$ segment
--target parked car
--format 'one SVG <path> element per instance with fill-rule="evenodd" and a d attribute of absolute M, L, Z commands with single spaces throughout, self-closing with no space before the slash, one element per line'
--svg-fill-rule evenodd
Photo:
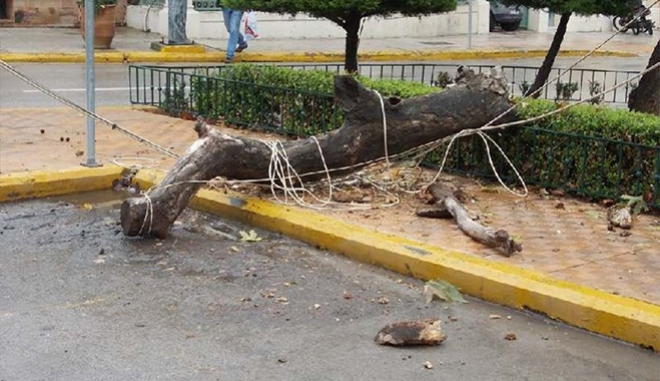
<path fill-rule="evenodd" d="M 490 31 L 492 32 L 498 24 L 504 31 L 514 31 L 518 29 L 522 20 L 522 15 L 518 6 L 507 6 L 503 4 L 498 0 L 490 0 Z"/>

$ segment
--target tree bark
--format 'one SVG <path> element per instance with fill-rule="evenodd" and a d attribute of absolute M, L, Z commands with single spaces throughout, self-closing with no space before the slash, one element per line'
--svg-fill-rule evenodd
<path fill-rule="evenodd" d="M 168 6 L 168 44 L 175 45 L 185 44 L 189 42 L 186 35 L 187 7 L 187 0 L 170 0 Z"/>
<path fill-rule="evenodd" d="M 211 128 L 202 122 L 196 126 L 199 138 L 177 162 L 160 185 L 153 188 L 146 197 L 128 199 L 121 206 L 121 221 L 126 236 L 165 237 L 175 220 L 186 207 L 190 199 L 202 185 L 188 182 L 210 180 L 219 176 L 229 179 L 267 179 L 272 150 L 259 140 L 230 136 Z M 459 84 L 446 91 L 404 100 L 392 97 L 384 100 L 384 110 L 387 121 L 388 154 L 393 155 L 454 134 L 464 129 L 479 128 L 509 108 L 506 78 L 468 72 Z M 345 113 L 344 124 L 336 130 L 312 138 L 282 143 L 289 161 L 299 174 L 323 171 L 320 148 L 328 168 L 361 167 L 365 162 L 384 157 L 384 133 L 381 100 L 376 93 L 362 86 L 351 76 L 335 76 L 335 99 Z M 516 117 L 512 115 L 503 122 Z"/>
<path fill-rule="evenodd" d="M 640 81 L 638 87 L 632 90 L 629 95 L 628 105 L 630 110 L 651 114 L 660 115 L 660 66 L 642 76 Z M 648 68 L 660 62 L 660 42 L 659 40 L 649 60 Z"/>
<path fill-rule="evenodd" d="M 549 50 L 546 55 L 533 84 L 525 95 L 530 95 L 543 87 L 546 82 L 547 82 L 556 58 L 560 50 L 567 29 L 567 25 L 571 16 L 571 12 L 562 14 Z M 533 97 L 537 98 L 540 94 L 540 92 Z"/>
<path fill-rule="evenodd" d="M 358 60 L 359 38 L 359 32 L 361 17 L 349 18 L 344 25 L 344 28 L 346 32 L 345 53 L 345 71 L 348 73 L 354 73 L 358 71 Z"/>
<path fill-rule="evenodd" d="M 514 240 L 506 230 L 496 230 L 492 228 L 483 226 L 471 218 L 468 212 L 458 199 L 454 196 L 454 192 L 441 184 L 436 183 L 428 189 L 437 201 L 435 205 L 439 207 L 439 213 L 444 214 L 444 211 L 449 212 L 453 217 L 462 232 L 476 241 L 493 248 L 498 249 L 507 257 L 522 251 L 522 245 Z"/>

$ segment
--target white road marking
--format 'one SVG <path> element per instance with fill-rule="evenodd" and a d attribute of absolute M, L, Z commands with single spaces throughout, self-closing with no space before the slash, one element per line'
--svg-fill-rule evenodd
<path fill-rule="evenodd" d="M 105 88 L 96 88 L 95 90 L 98 92 L 111 92 L 124 91 L 128 91 L 131 89 L 128 87 L 107 87 Z M 51 89 L 51 91 L 64 93 L 71 92 L 84 92 L 87 90 L 84 88 L 62 88 L 58 89 Z M 29 90 L 23 90 L 22 93 L 39 93 L 41 90 L 31 89 Z M 140 91 L 146 88 L 139 88 Z"/>

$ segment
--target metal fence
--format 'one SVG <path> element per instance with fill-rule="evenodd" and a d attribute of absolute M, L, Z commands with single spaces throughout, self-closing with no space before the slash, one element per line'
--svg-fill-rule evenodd
<path fill-rule="evenodd" d="M 328 131 L 341 125 L 344 116 L 335 105 L 332 94 L 310 92 L 217 78 L 213 74 L 223 70 L 224 66 L 170 66 L 130 66 L 130 98 L 132 103 L 157 106 L 172 114 L 191 113 L 245 127 L 273 131 L 284 135 L 307 136 Z M 527 183 L 553 188 L 561 188 L 575 194 L 598 198 L 615 198 L 624 194 L 645 196 L 653 207 L 660 208 L 660 147 L 529 127 L 523 127 L 492 134 L 493 138 L 501 145 Z M 493 176 L 480 139 L 461 138 L 452 150 L 447 168 L 455 172 L 484 177 Z M 387 64 L 383 65 L 361 65 L 360 74 L 373 78 L 383 78 L 413 80 L 428 83 L 436 78 L 440 72 L 451 70 L 453 65 L 408 65 Z M 340 73 L 343 65 L 324 64 L 320 65 L 287 65 L 302 70 L 314 69 Z M 501 157 L 495 157 L 495 163 L 504 179 L 515 182 L 516 178 Z M 440 163 L 444 151 L 440 150 L 429 155 L 427 162 L 432 165 Z M 580 70 L 580 79 L 595 75 L 595 71 Z M 474 71 L 490 70 L 490 66 L 475 66 Z M 513 72 L 522 71 L 526 68 L 513 68 Z"/>
<path fill-rule="evenodd" d="M 554 100 L 560 98 L 570 101 L 578 101 L 589 98 L 602 90 L 624 83 L 639 73 L 632 71 L 622 71 L 591 69 L 571 69 L 559 79 L 561 83 L 559 90 L 555 82 L 546 87 L 541 94 L 542 98 Z M 371 78 L 378 78 L 397 79 L 432 84 L 437 80 L 439 75 L 446 73 L 453 75 L 460 65 L 456 64 L 362 64 L 359 68 L 359 74 Z M 142 66 L 134 65 L 129 68 L 131 81 L 137 83 L 141 81 L 147 83 L 153 84 L 156 91 L 163 82 L 166 76 L 171 72 L 206 75 L 222 70 L 225 66 L 185 66 L 167 67 L 165 72 L 162 66 Z M 510 84 L 510 93 L 514 96 L 521 96 L 524 92 L 525 87 L 533 83 L 539 69 L 535 67 L 519 66 L 501 66 L 503 73 Z M 630 92 L 637 84 L 632 82 L 602 96 L 601 103 L 622 107 L 626 106 Z M 290 67 L 301 70 L 319 70 L 328 72 L 343 73 L 343 64 L 281 64 L 280 66 Z M 493 65 L 469 65 L 468 67 L 479 73 L 492 70 Z M 131 91 L 131 99 L 140 99 L 137 103 L 142 103 L 142 99 L 151 95 L 147 93 L 138 94 Z M 568 88 L 567 84 L 573 84 L 578 89 L 568 94 L 561 94 L 561 87 Z M 566 69 L 556 68 L 551 72 L 550 79 L 554 78 Z M 156 73 L 161 77 L 152 77 Z"/>

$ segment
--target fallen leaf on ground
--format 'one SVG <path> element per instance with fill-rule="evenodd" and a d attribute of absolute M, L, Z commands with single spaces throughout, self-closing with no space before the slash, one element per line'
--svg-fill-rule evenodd
<path fill-rule="evenodd" d="M 505 340 L 512 341 L 518 340 L 517 339 L 517 338 L 515 334 L 511 333 L 505 336 Z"/>
<path fill-rule="evenodd" d="M 402 346 L 417 345 L 436 345 L 442 343 L 447 337 L 441 333 L 441 323 L 440 319 L 423 319 L 425 320 L 397 322 L 389 324 L 379 331 L 375 338 L 375 342 L 382 345 Z"/>
<path fill-rule="evenodd" d="M 584 213 L 588 216 L 594 219 L 601 219 L 601 215 L 599 212 L 595 211 L 585 211 Z"/>
<path fill-rule="evenodd" d="M 241 231 L 239 232 L 241 236 L 241 237 L 240 241 L 247 242 L 258 242 L 262 240 L 262 238 L 258 236 L 256 232 L 253 230 L 248 231 L 250 232 Z"/>
<path fill-rule="evenodd" d="M 450 302 L 454 302 L 467 303 L 467 302 L 460 293 L 458 288 L 447 282 L 443 280 L 432 280 L 428 281 L 424 287 L 423 294 L 426 298 L 426 302 L 429 303 L 436 297 L 443 301 Z"/>

